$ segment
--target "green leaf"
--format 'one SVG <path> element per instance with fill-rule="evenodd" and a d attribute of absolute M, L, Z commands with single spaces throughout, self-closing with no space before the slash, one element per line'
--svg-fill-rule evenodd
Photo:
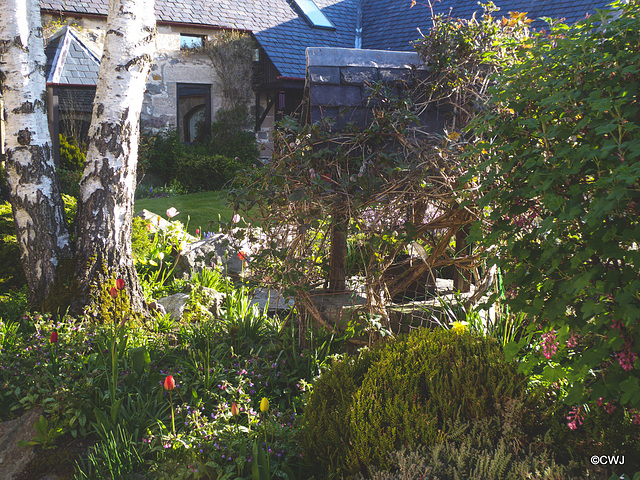
<path fill-rule="evenodd" d="M 117 421 L 119 410 L 124 399 L 124 398 L 125 397 L 121 398 L 113 404 L 110 408 L 110 412 L 112 424 L 115 425 L 117 424 Z"/>
<path fill-rule="evenodd" d="M 253 445 L 253 452 L 252 450 L 254 460 L 252 463 L 252 480 L 260 480 L 260 474 L 258 458 L 259 460 L 259 450 L 258 443 L 256 440 Z"/>
<path fill-rule="evenodd" d="M 511 362 L 519 353 L 523 346 L 521 342 L 511 341 L 505 344 L 503 348 L 507 362 Z"/>
<path fill-rule="evenodd" d="M 142 375 L 146 367 L 146 365 L 150 363 L 150 356 L 145 346 L 138 347 L 129 349 L 129 352 L 132 358 L 132 365 L 134 370 L 138 376 Z"/>

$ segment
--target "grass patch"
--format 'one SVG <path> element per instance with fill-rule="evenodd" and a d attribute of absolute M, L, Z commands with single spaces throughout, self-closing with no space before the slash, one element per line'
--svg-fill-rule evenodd
<path fill-rule="evenodd" d="M 219 222 L 231 222 L 233 211 L 226 201 L 226 191 L 218 191 L 202 192 L 170 197 L 146 198 L 135 201 L 134 210 L 136 212 L 145 209 L 165 217 L 167 209 L 174 206 L 180 213 L 175 219 L 186 225 L 189 217 L 188 232 L 194 235 L 197 228 L 202 232 L 212 231 L 216 233 L 219 229 Z"/>

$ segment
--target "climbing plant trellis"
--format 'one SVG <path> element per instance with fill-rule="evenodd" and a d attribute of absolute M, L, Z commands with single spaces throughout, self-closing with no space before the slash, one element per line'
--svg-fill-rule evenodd
<path fill-rule="evenodd" d="M 393 86 L 371 85 L 370 106 L 373 120 L 365 129 L 350 125 L 338 131 L 331 120 L 306 125 L 287 118 L 276 133 L 276 156 L 265 168 L 247 173 L 231 195 L 239 211 L 261 228 L 263 250 L 251 260 L 253 279 L 296 297 L 297 303 L 317 322 L 333 330 L 337 316 L 330 311 L 346 303 L 370 318 L 379 318 L 384 326 L 390 326 L 389 305 L 409 300 L 422 299 L 437 293 L 436 276 L 454 276 L 454 287 L 465 291 L 473 278 L 479 279 L 478 262 L 466 240 L 471 224 L 481 216 L 469 198 L 473 196 L 474 184 L 458 185 L 458 179 L 468 168 L 462 152 L 474 134 L 463 131 L 485 98 L 492 73 L 506 62 L 515 60 L 514 52 L 527 36 L 527 19 L 518 14 L 495 21 L 490 6 L 480 21 L 437 18 L 431 33 L 416 46 L 430 68 L 429 78 Z M 434 132 L 424 127 L 424 119 L 435 112 L 448 114 L 444 129 Z"/>

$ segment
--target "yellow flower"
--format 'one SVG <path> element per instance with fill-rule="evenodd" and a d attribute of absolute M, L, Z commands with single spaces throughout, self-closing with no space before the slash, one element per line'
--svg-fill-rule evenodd
<path fill-rule="evenodd" d="M 463 321 L 455 321 L 451 323 L 451 330 L 452 330 L 456 333 L 461 333 L 465 332 L 465 331 L 469 325 L 469 322 Z"/>
<path fill-rule="evenodd" d="M 265 397 L 263 397 L 260 403 L 260 409 L 262 413 L 266 412 L 269 408 L 269 402 L 267 398 Z"/>

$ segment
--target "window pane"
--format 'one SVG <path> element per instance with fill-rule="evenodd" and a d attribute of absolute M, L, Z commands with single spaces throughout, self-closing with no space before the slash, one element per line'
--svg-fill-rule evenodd
<path fill-rule="evenodd" d="M 302 12 L 303 15 L 312 26 L 316 27 L 329 28 L 333 29 L 335 27 L 321 11 L 318 7 L 313 0 L 293 0 Z"/>
<path fill-rule="evenodd" d="M 204 44 L 203 36 L 196 35 L 192 35 L 180 34 L 180 48 L 184 50 L 185 49 L 193 49 L 202 48 Z"/>

